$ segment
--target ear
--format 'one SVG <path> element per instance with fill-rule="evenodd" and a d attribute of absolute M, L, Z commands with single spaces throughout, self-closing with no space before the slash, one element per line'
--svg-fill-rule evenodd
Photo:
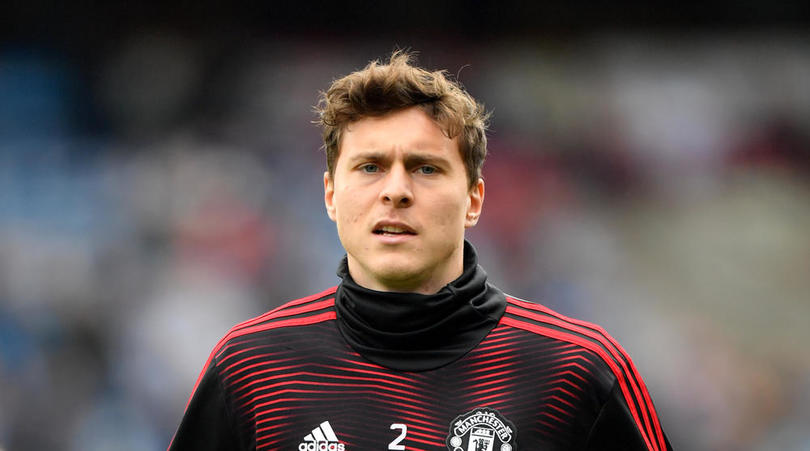
<path fill-rule="evenodd" d="M 327 170 L 324 174 L 324 200 L 327 214 L 332 221 L 336 221 L 335 208 L 333 199 L 334 195 L 334 183 Z"/>
<path fill-rule="evenodd" d="M 484 182 L 482 178 L 479 178 L 475 186 L 469 191 L 469 202 L 465 219 L 465 228 L 469 228 L 476 225 L 481 214 L 483 205 L 485 190 Z"/>

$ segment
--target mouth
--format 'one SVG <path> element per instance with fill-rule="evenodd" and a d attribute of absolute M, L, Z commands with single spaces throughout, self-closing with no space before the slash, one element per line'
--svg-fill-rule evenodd
<path fill-rule="evenodd" d="M 392 224 L 382 224 L 376 226 L 373 231 L 374 235 L 387 236 L 403 236 L 416 235 L 415 231 L 409 227 L 401 224 L 394 225 Z"/>

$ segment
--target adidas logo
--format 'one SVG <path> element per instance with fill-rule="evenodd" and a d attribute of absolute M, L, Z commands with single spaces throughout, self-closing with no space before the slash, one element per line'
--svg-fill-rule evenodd
<path fill-rule="evenodd" d="M 303 442 L 299 444 L 298 449 L 300 451 L 345 451 L 345 446 L 336 436 L 328 420 L 322 423 L 309 434 L 305 437 Z"/>

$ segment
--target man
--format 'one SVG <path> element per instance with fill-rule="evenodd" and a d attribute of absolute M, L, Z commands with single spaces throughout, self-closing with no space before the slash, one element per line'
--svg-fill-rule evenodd
<path fill-rule="evenodd" d="M 475 225 L 482 210 L 485 189 L 480 172 L 486 152 L 486 114 L 482 106 L 443 74 L 411 66 L 408 54 L 395 51 L 388 64 L 374 63 L 333 83 L 318 105 L 328 161 L 324 182 L 326 212 L 335 223 L 346 254 L 337 271 L 343 283 L 321 293 L 292 301 L 266 314 L 235 326 L 215 347 L 197 383 L 170 449 L 219 450 L 488 450 L 670 450 L 645 385 L 623 349 L 599 327 L 561 316 L 542 306 L 509 296 L 487 282 L 472 245 L 464 239 L 464 230 Z"/>

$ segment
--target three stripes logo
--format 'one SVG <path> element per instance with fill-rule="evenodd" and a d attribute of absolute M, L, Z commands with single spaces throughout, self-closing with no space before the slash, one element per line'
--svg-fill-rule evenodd
<path fill-rule="evenodd" d="M 298 447 L 298 451 L 345 451 L 345 445 L 338 439 L 329 422 L 329 421 L 323 422 L 302 440 Z"/>

